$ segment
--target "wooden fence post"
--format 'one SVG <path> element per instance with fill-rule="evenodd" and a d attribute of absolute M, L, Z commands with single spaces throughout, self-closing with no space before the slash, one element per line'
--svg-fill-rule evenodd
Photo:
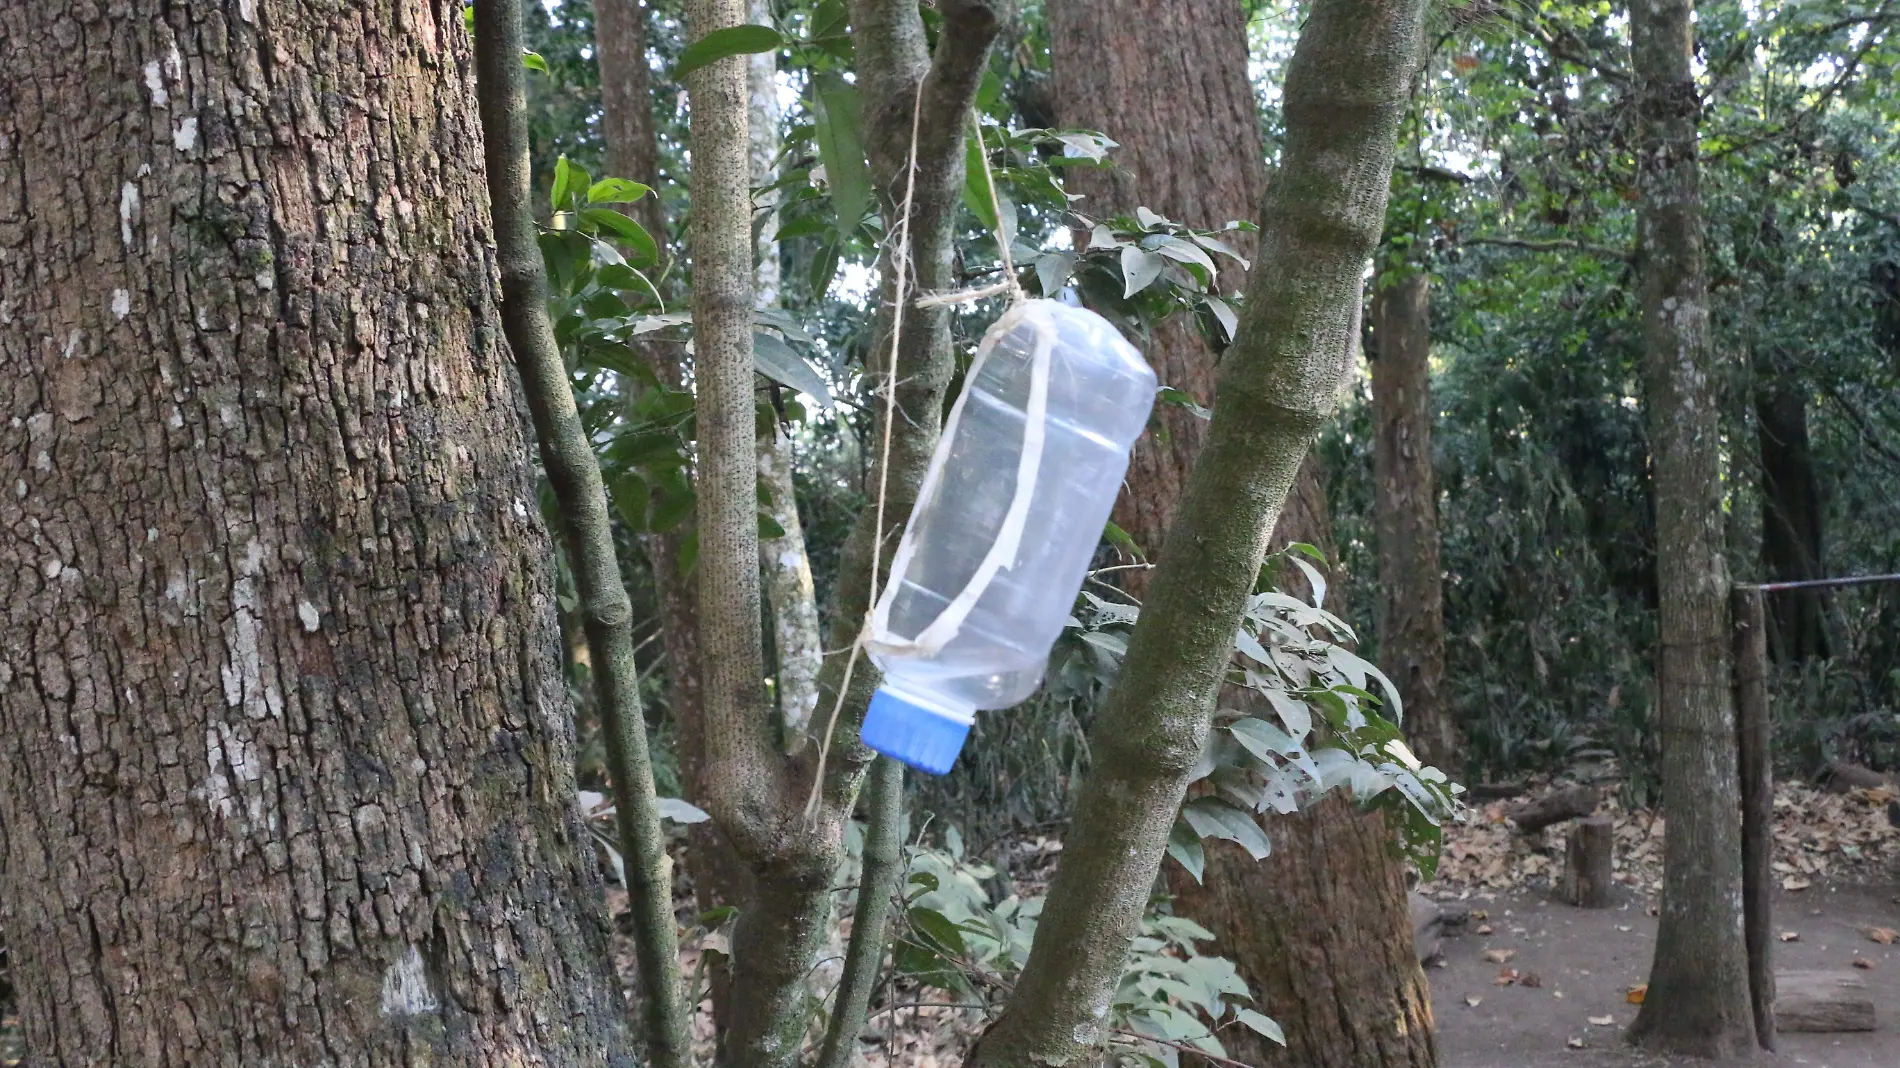
<path fill-rule="evenodd" d="M 1771 753 L 1771 725 L 1767 697 L 1767 646 L 1763 591 L 1758 587 L 1737 585 L 1732 591 L 1733 656 L 1732 675 L 1736 712 L 1743 815 L 1743 862 L 1745 933 L 1753 1010 L 1759 1046 L 1768 1051 L 1776 1049 L 1774 1007 L 1776 996 L 1772 956 L 1772 913 L 1773 791 Z"/>

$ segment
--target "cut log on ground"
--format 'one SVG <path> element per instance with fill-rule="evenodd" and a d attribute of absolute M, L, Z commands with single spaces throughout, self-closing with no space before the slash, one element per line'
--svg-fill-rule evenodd
<path fill-rule="evenodd" d="M 1422 963 L 1441 954 L 1445 915 L 1438 903 L 1415 890 L 1408 895 L 1411 915 L 1414 930 L 1415 948 L 1418 961 Z"/>
<path fill-rule="evenodd" d="M 1777 972 L 1776 983 L 1775 1021 L 1779 1032 L 1828 1032 L 1873 1031 L 1876 1027 L 1875 1008 L 1864 981 L 1853 975 L 1820 971 Z"/>
<path fill-rule="evenodd" d="M 1535 833 L 1552 824 L 1566 820 L 1588 816 L 1593 813 L 1600 799 L 1599 790 L 1595 787 L 1579 784 L 1554 792 L 1543 797 L 1508 809 L 1505 814 L 1526 834 Z"/>
<path fill-rule="evenodd" d="M 1608 816 L 1594 816 L 1579 820 L 1575 825 L 1568 840 L 1566 853 L 1565 900 L 1574 906 L 1593 909 L 1609 907 L 1613 902 L 1612 863 L 1614 839 L 1614 823 Z"/>

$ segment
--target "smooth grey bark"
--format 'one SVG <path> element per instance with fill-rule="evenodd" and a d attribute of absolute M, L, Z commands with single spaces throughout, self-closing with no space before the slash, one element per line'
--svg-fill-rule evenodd
<path fill-rule="evenodd" d="M 1363 270 L 1381 232 L 1397 130 L 1406 102 L 1421 21 L 1421 0 L 1316 0 L 1289 67 L 1285 89 L 1286 140 L 1281 165 L 1263 197 L 1258 252 L 1238 337 L 1223 362 L 1208 440 L 1197 458 L 1119 678 L 1090 737 L 1095 767 L 1084 786 L 1031 956 L 1008 1009 L 982 1039 L 973 1061 L 980 1068 L 1075 1064 L 1104 1041 L 1103 1020 L 1157 873 L 1169 831 L 1208 731 L 1211 705 L 1273 524 L 1310 442 L 1333 410 L 1354 359 Z"/>
<path fill-rule="evenodd" d="M 1655 498 L 1660 651 L 1658 673 L 1663 808 L 1668 821 L 1661 915 L 1647 996 L 1629 1033 L 1632 1041 L 1657 1051 L 1730 1060 L 1756 1048 L 1744 938 L 1740 795 L 1735 715 L 1730 685 L 1729 581 L 1725 563 L 1720 422 L 1708 313 L 1697 156 L 1699 101 L 1692 71 L 1692 0 L 1634 0 L 1630 8 L 1634 104 L 1638 120 L 1638 215 L 1647 408 Z"/>
<path fill-rule="evenodd" d="M 672 867 L 659 817 L 633 647 L 631 602 L 621 581 L 607 497 L 593 447 L 584 428 L 547 310 L 547 281 L 530 203 L 531 176 L 526 115 L 520 0 L 483 0 L 475 13 L 477 87 L 501 287 L 500 315 L 533 419 L 544 470 L 554 491 L 579 596 L 597 691 L 643 989 L 648 1057 L 661 1068 L 684 1068 L 690 1061 L 689 1026 L 681 990 L 676 923 L 672 908 Z"/>
<path fill-rule="evenodd" d="M 520 393 L 500 338 L 468 38 L 457 5 L 97 4 L 0 2 L 0 675 L 0 899 L 30 1065 L 153 1065 L 630 1068 L 632 1040 L 611 969 L 599 877 L 574 798 L 571 704 L 559 664 L 547 532 L 541 527 Z"/>
<path fill-rule="evenodd" d="M 900 834 L 903 812 L 903 764 L 881 756 L 873 764 L 865 788 L 866 827 L 856 905 L 843 969 L 816 1068 L 849 1068 L 857 1060 L 857 1042 L 867 1022 L 870 1001 L 877 985 L 889 937 L 889 927 L 904 866 Z"/>

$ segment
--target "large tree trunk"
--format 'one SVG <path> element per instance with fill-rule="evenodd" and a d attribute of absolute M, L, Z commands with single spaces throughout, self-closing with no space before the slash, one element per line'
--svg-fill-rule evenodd
<path fill-rule="evenodd" d="M 1786 358 L 1776 356 L 1764 361 L 1768 366 L 1759 368 L 1755 397 L 1761 473 L 1763 567 L 1772 582 L 1801 581 L 1822 578 L 1823 531 L 1819 484 L 1809 441 L 1807 399 Z M 1816 589 L 1777 592 L 1768 596 L 1770 649 L 1778 662 L 1789 663 L 1827 656 L 1823 591 Z"/>
<path fill-rule="evenodd" d="M 1177 911 L 1208 927 L 1271 1014 L 1280 1010 L 1283 990 L 1313 991 L 1307 975 L 1313 961 L 1340 956 L 1385 995 L 1367 996 L 1358 982 L 1329 984 L 1289 1033 L 1287 1049 L 1258 1047 L 1244 1034 L 1230 1040 L 1243 1061 L 1285 1056 L 1285 1063 L 1322 1066 L 1378 1063 L 1354 1057 L 1356 1051 L 1390 1053 L 1394 1064 L 1432 1064 L 1429 1004 L 1422 975 L 1410 951 L 1410 926 L 1400 865 L 1379 835 L 1365 831 L 1349 806 L 1330 805 L 1278 820 L 1269 832 L 1322 847 L 1315 851 L 1282 846 L 1260 864 L 1239 850 L 1209 848 L 1203 886 L 1168 864 Z M 1071 187 L 1090 196 L 1078 206 L 1095 214 L 1130 213 L 1139 205 L 1192 225 L 1213 226 L 1253 216 L 1266 178 L 1257 104 L 1247 74 L 1245 19 L 1238 0 L 1051 0 L 1048 7 L 1058 107 L 1063 125 L 1101 130 L 1120 143 L 1114 171 L 1073 171 Z M 1165 407 L 1166 441 L 1146 435 L 1136 448 L 1116 517 L 1138 544 L 1151 551 L 1161 547 L 1208 424 L 1181 408 Z M 1212 404 L 1215 384 L 1215 357 L 1189 323 L 1176 321 L 1161 328 L 1145 351 L 1163 381 Z M 1329 514 L 1316 456 L 1303 461 L 1274 531 L 1274 546 L 1305 540 L 1333 556 Z M 1351 887 L 1354 902 L 1309 892 L 1321 883 Z M 1391 1036 L 1384 1046 L 1368 1046 L 1362 1039 L 1372 1033 Z M 1139 97 L 1140 109 L 1118 104 Z"/>
<path fill-rule="evenodd" d="M 548 561 L 514 376 L 498 331 L 467 42 L 457 4 L 322 9 L 250 2 L 204 9 L 137 1 L 99 12 L 10 1 L 0 7 L 0 452 L 12 460 L 0 501 L 0 713 L 5 922 L 32 1063 L 51 1065 L 568 1065 L 629 1064 L 625 1011 L 610 972 L 598 879 L 573 800 L 570 705 L 559 667 Z"/>
<path fill-rule="evenodd" d="M 1648 994 L 1631 1031 L 1633 1040 L 1661 1051 L 1730 1060 L 1755 1047 L 1742 915 L 1741 806 L 1734 712 L 1729 682 L 1728 577 L 1724 560 L 1719 412 L 1709 328 L 1697 159 L 1698 96 L 1692 72 L 1692 0 L 1646 0 L 1631 6 L 1632 66 L 1640 131 L 1638 158 L 1640 270 L 1647 371 L 1646 399 L 1656 505 L 1660 659 L 1658 674 L 1663 806 L 1668 822 L 1662 907 Z"/>
<path fill-rule="evenodd" d="M 1462 753 L 1460 734 L 1444 695 L 1445 647 L 1436 484 L 1432 461 L 1432 433 L 1435 416 L 1431 398 L 1429 354 L 1430 344 L 1429 275 L 1417 271 L 1376 292 L 1372 301 L 1373 349 L 1370 360 L 1375 434 L 1374 467 L 1381 592 L 1378 631 L 1380 664 L 1398 686 L 1403 700 L 1406 732 L 1422 761 L 1455 772 Z"/>

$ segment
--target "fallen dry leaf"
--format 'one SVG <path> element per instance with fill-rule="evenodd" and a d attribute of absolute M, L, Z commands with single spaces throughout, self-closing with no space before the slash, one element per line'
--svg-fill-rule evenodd
<path fill-rule="evenodd" d="M 1572 1037 L 1567 1040 L 1567 1045 L 1569 1048 L 1580 1049 L 1585 1048 L 1585 1041 L 1580 1037 Z"/>
<path fill-rule="evenodd" d="M 1631 1004 L 1643 1004 L 1646 996 L 1647 983 L 1631 986 L 1626 992 L 1626 1001 Z"/>
<path fill-rule="evenodd" d="M 1531 972 L 1523 974 L 1520 980 L 1520 985 L 1529 988 L 1542 988 L 1542 982 L 1541 977 L 1536 973 Z"/>
<path fill-rule="evenodd" d="M 1508 968 L 1501 969 L 1493 981 L 1495 985 L 1502 986 L 1509 986 L 1516 982 L 1519 978 L 1519 974 L 1517 970 Z"/>
<path fill-rule="evenodd" d="M 1482 924 L 1476 930 L 1476 934 L 1483 936 L 1494 934 L 1494 929 L 1492 925 L 1488 924 Z"/>
<path fill-rule="evenodd" d="M 1475 1008 L 1483 1001 L 1483 997 L 1476 995 L 1466 995 L 1464 999 L 1467 1006 Z"/>
<path fill-rule="evenodd" d="M 1872 970 L 1875 966 L 1873 962 L 1865 958 L 1855 957 L 1852 961 L 1852 966 L 1861 970 Z"/>
<path fill-rule="evenodd" d="M 1892 945 L 1900 936 L 1893 928 L 1879 927 L 1868 927 L 1864 931 L 1865 936 L 1870 940 L 1883 945 Z"/>
<path fill-rule="evenodd" d="M 1811 880 L 1803 877 L 1790 875 L 1782 879 L 1782 888 L 1787 891 L 1799 891 L 1807 889 L 1812 885 Z"/>
<path fill-rule="evenodd" d="M 1487 949 L 1483 951 L 1482 956 L 1487 962 L 1501 964 L 1507 962 L 1515 956 L 1516 950 L 1507 948 L 1500 948 L 1496 949 Z"/>
<path fill-rule="evenodd" d="M 1783 931 L 1778 934 L 1778 940 L 1785 943 L 1790 943 L 1799 941 L 1800 937 L 1799 933 L 1795 931 Z"/>
<path fill-rule="evenodd" d="M 1610 1026 L 1614 1025 L 1615 1021 L 1614 1017 L 1609 1015 L 1603 1016 L 1595 1016 L 1587 1018 L 1589 1023 L 1596 1026 Z"/>

